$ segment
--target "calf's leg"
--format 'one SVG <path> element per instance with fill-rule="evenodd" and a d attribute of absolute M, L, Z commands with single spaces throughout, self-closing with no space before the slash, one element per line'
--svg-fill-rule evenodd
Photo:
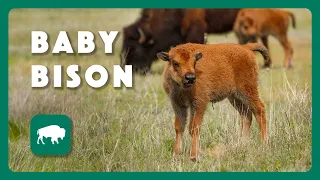
<path fill-rule="evenodd" d="M 254 114 L 257 121 L 259 125 L 261 132 L 261 137 L 263 142 L 265 143 L 266 139 L 266 119 L 265 106 L 262 100 L 260 99 L 258 100 L 253 102 L 254 104 Z"/>
<path fill-rule="evenodd" d="M 262 37 L 261 38 L 262 42 L 265 47 L 269 50 L 268 41 L 268 36 L 264 36 Z"/>
<path fill-rule="evenodd" d="M 244 36 L 245 35 L 240 34 L 242 33 L 236 32 L 235 33 L 236 37 L 237 35 L 238 43 L 241 44 L 246 44 L 248 42 Z"/>
<path fill-rule="evenodd" d="M 192 138 L 191 151 L 191 155 L 190 159 L 195 162 L 198 158 L 200 149 L 199 146 L 200 145 L 199 142 L 200 128 L 203 117 L 205 110 L 206 105 L 204 104 L 200 104 L 202 105 L 197 105 L 196 107 L 192 107 L 191 112 L 192 110 L 191 117 L 192 118 L 189 125 L 189 132 Z"/>
<path fill-rule="evenodd" d="M 250 105 L 257 122 L 259 122 L 258 123 L 261 133 L 262 142 L 265 143 L 266 139 L 266 115 L 264 102 L 262 101 L 258 95 L 259 94 L 252 95 L 254 96 L 249 97 Z"/>
<path fill-rule="evenodd" d="M 182 151 L 182 144 L 183 134 L 185 126 L 184 120 L 183 120 L 178 117 L 175 118 L 175 124 L 174 122 L 176 134 L 176 140 L 174 146 L 174 155 L 180 155 Z"/>
<path fill-rule="evenodd" d="M 264 46 L 269 50 L 271 49 L 269 49 L 268 40 L 268 36 L 264 36 L 260 38 L 262 39 L 261 40 Z M 269 57 L 270 59 L 268 64 L 265 63 L 264 67 L 265 67 L 269 68 L 272 62 L 272 59 L 269 54 Z"/>
<path fill-rule="evenodd" d="M 292 66 L 292 62 L 293 50 L 290 42 L 287 37 L 287 34 L 283 34 L 285 35 L 280 36 L 280 42 L 283 47 L 285 51 L 285 56 L 284 67 L 289 68 L 293 67 Z"/>
<path fill-rule="evenodd" d="M 258 88 L 258 83 L 257 85 L 258 79 L 258 74 L 255 74 L 249 82 L 247 82 L 243 89 L 239 90 L 245 98 L 242 99 L 247 100 L 247 103 L 249 107 L 252 111 L 258 123 L 261 133 L 261 138 L 263 143 L 267 142 L 266 141 L 266 114 L 264 102 L 261 99 L 259 95 Z"/>
<path fill-rule="evenodd" d="M 250 134 L 250 129 L 252 121 L 252 112 L 248 105 L 239 98 L 237 98 L 233 95 L 229 97 L 228 98 L 230 102 L 233 106 L 240 114 L 242 118 L 242 135 L 247 136 L 251 135 Z"/>
<path fill-rule="evenodd" d="M 172 103 L 174 111 L 175 111 L 175 123 L 174 123 L 176 134 L 176 140 L 174 146 L 174 154 L 175 156 L 181 154 L 182 150 L 182 144 L 183 134 L 185 127 L 187 115 L 187 108 L 182 106 L 175 103 Z"/>

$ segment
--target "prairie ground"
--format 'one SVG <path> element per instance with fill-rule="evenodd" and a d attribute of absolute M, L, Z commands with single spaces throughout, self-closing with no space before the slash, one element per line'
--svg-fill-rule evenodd
<path fill-rule="evenodd" d="M 162 87 L 161 74 L 164 62 L 158 61 L 152 65 L 152 74 L 145 76 L 134 75 L 134 88 L 112 88 L 113 65 L 120 63 L 119 54 L 122 42 L 121 28 L 131 23 L 139 16 L 139 9 L 13 9 L 9 15 L 9 117 L 8 121 L 9 159 L 9 168 L 13 171 L 250 171 L 308 171 L 311 167 L 312 92 L 311 13 L 306 9 L 290 9 L 297 17 L 297 29 L 290 28 L 288 33 L 294 49 L 293 69 L 286 70 L 282 68 L 284 53 L 282 47 L 273 37 L 270 41 L 270 52 L 274 62 L 273 68 L 268 71 L 261 68 L 259 76 L 259 88 L 261 96 L 266 105 L 267 117 L 267 128 L 269 143 L 265 146 L 261 145 L 258 125 L 254 119 L 250 138 L 244 142 L 241 137 L 241 124 L 240 117 L 227 100 L 215 104 L 213 109 L 209 103 L 204 119 L 201 134 L 201 159 L 199 163 L 194 163 L 189 160 L 190 137 L 186 130 L 184 137 L 183 154 L 178 161 L 172 161 L 173 146 L 175 134 L 174 127 L 174 115 L 169 100 Z M 33 116 L 39 114 L 65 114 L 73 120 L 72 150 L 67 157 L 39 157 L 32 154 L 29 145 L 29 122 Z M 108 69 L 110 81 L 107 86 L 98 90 L 90 88 L 82 78 L 82 86 L 74 91 L 66 88 L 56 89 L 52 85 L 43 89 L 31 89 L 31 67 L 33 63 L 47 66 L 50 70 L 50 77 L 53 78 L 53 65 L 60 64 L 65 68 L 72 64 L 79 64 L 81 68 L 81 77 L 90 65 L 99 64 Z M 96 36 L 97 51 L 90 55 L 52 55 L 51 51 L 43 55 L 31 55 L 31 33 L 32 29 L 46 31 L 50 37 L 50 50 L 52 50 L 59 31 L 67 31 L 75 50 L 77 50 L 77 31 L 84 30 L 92 31 Z M 98 34 L 99 30 L 109 31 L 114 30 L 121 31 L 114 47 L 114 53 L 110 55 L 104 54 L 104 45 Z M 209 35 L 208 43 L 238 42 L 232 32 L 224 35 Z M 257 61 L 261 66 L 263 61 L 261 56 L 257 54 Z M 67 82 L 65 75 L 63 83 Z"/>

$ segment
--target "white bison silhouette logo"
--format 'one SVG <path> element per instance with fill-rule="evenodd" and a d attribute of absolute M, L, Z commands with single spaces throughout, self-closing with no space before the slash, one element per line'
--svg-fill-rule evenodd
<path fill-rule="evenodd" d="M 37 144 L 39 144 L 39 140 L 41 140 L 42 144 L 46 144 L 43 142 L 43 138 L 44 136 L 46 138 L 51 137 L 51 140 L 52 144 L 55 144 L 55 141 L 59 145 L 58 138 L 61 138 L 62 141 L 65 136 L 65 134 L 66 130 L 63 128 L 61 128 L 57 125 L 50 125 L 45 127 L 44 127 L 37 130 L 38 139 L 37 140 Z"/>

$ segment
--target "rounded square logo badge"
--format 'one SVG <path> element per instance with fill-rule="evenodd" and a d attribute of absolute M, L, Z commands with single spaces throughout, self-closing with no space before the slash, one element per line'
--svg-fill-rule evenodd
<path fill-rule="evenodd" d="M 67 155 L 71 149 L 71 131 L 72 133 L 71 126 L 72 126 L 71 121 L 67 116 L 63 115 L 37 115 L 32 118 L 30 125 L 30 146 L 31 150 L 35 155 L 44 156 L 52 156 Z"/>

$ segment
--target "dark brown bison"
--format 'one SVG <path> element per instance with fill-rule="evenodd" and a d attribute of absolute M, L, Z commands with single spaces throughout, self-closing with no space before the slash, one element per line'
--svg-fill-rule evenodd
<path fill-rule="evenodd" d="M 152 62 L 157 59 L 156 52 L 164 51 L 168 51 L 170 47 L 189 42 L 204 44 L 205 40 L 204 33 L 225 33 L 232 30 L 239 9 L 142 9 L 141 16 L 137 21 L 123 29 L 123 42 L 121 54 L 121 65 L 133 65 L 134 70 L 144 73 L 149 72 Z"/>

